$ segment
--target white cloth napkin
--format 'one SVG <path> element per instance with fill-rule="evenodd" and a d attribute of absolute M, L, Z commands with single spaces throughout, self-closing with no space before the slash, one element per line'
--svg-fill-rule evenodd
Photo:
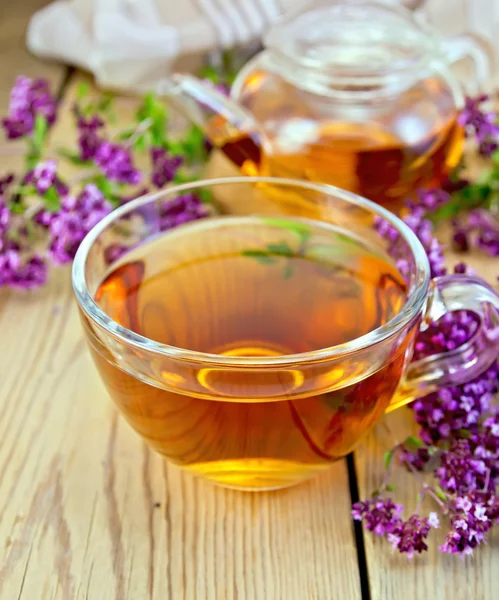
<path fill-rule="evenodd" d="M 137 89 L 151 85 L 171 72 L 173 68 L 179 69 L 178 60 L 199 56 L 211 51 L 258 42 L 273 21 L 283 14 L 312 4 L 313 0 L 57 0 L 33 15 L 27 33 L 27 45 L 32 52 L 43 57 L 58 59 L 93 72 L 99 85 L 112 88 Z M 448 35 L 461 33 L 470 29 L 494 41 L 499 55 L 499 37 L 496 32 L 499 25 L 499 0 L 390 0 L 413 6 L 422 3 L 430 21 Z"/>
<path fill-rule="evenodd" d="M 178 57 L 194 57 L 210 51 L 244 45 L 259 40 L 270 24 L 282 14 L 307 4 L 310 0 L 176 0 L 57 0 L 33 15 L 27 31 L 27 47 L 38 56 L 59 59 L 92 72 L 102 87 L 135 88 L 153 83 L 168 74 Z"/>

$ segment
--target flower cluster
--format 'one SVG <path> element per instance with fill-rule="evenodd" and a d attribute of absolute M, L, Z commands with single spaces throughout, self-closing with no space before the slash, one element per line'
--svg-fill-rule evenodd
<path fill-rule="evenodd" d="M 404 507 L 394 503 L 390 498 L 379 496 L 369 500 L 355 503 L 352 509 L 353 520 L 363 521 L 367 530 L 372 531 L 375 535 L 385 537 L 392 545 L 393 549 L 405 554 L 411 559 L 415 553 L 420 553 L 428 549 L 426 542 L 431 528 L 439 528 L 439 520 L 437 514 L 433 512 L 426 518 L 422 518 L 417 514 L 413 514 L 405 521 L 400 517 Z"/>
<path fill-rule="evenodd" d="M 472 553 L 499 519 L 499 497 L 495 496 L 499 483 L 499 407 L 494 402 L 494 397 L 499 391 L 499 360 L 477 378 L 463 385 L 449 387 L 415 401 L 411 406 L 416 422 L 420 426 L 418 438 L 411 437 L 387 453 L 390 457 L 397 456 L 398 462 L 411 472 L 420 472 L 433 475 L 433 484 L 423 484 L 422 497 L 430 496 L 437 502 L 448 524 L 446 539 L 440 550 L 445 553 L 464 555 Z M 454 208 L 451 204 L 461 198 L 475 207 L 464 217 L 453 217 L 453 243 L 459 250 L 466 251 L 475 246 L 493 256 L 499 255 L 499 226 L 491 210 L 487 210 L 484 203 L 494 198 L 494 186 L 499 172 L 490 174 L 490 187 L 458 180 L 448 184 L 445 190 L 421 190 L 416 200 L 408 202 L 402 218 L 422 243 L 427 254 L 433 276 L 445 274 L 442 248 L 433 236 L 433 215 L 444 209 L 452 216 Z M 400 516 L 402 509 L 383 495 L 390 487 L 387 481 L 392 471 L 389 466 L 382 489 L 382 497 L 353 506 L 352 518 L 364 521 L 367 530 L 386 537 L 395 549 L 409 556 L 427 549 L 426 539 L 433 523 L 437 524 L 436 515 L 426 520 L 416 513 L 404 522 Z M 414 350 L 414 359 L 418 360 L 434 354 L 452 351 L 469 341 L 485 323 L 480 323 L 477 315 L 463 310 L 445 315 L 418 336 Z M 481 155 L 497 158 L 499 130 L 494 113 L 483 112 L 481 105 L 488 99 L 482 96 L 475 100 L 468 99 L 460 121 L 468 133 L 475 136 Z M 410 270 L 398 232 L 384 220 L 377 220 L 376 227 L 379 234 L 384 238 L 402 273 L 408 277 Z M 456 273 L 471 272 L 463 262 L 453 268 Z M 397 506 L 397 515 L 394 510 L 382 512 L 384 504 L 388 507 Z"/>
<path fill-rule="evenodd" d="M 27 144 L 26 162 L 27 168 L 24 174 L 8 174 L 0 178 L 0 285 L 14 288 L 33 289 L 45 283 L 49 264 L 60 265 L 72 261 L 81 242 L 90 229 L 115 208 L 148 191 L 147 186 L 138 187 L 142 181 L 149 181 L 155 188 L 161 188 L 179 176 L 185 179 L 187 174 L 178 173 L 185 163 L 189 165 L 188 178 L 195 174 L 193 168 L 205 153 L 205 141 L 199 131 L 191 128 L 185 140 L 169 140 L 165 107 L 163 102 L 151 95 L 146 96 L 137 113 L 135 126 L 110 135 L 107 120 L 110 116 L 110 97 L 86 100 L 88 90 L 78 90 L 79 99 L 73 112 L 77 134 L 76 147 L 59 149 L 60 156 L 50 155 L 47 146 L 47 132 L 56 120 L 57 102 L 50 92 L 47 81 L 19 77 L 12 89 L 8 115 L 2 122 L 7 139 L 23 138 Z M 209 213 L 200 198 L 191 194 L 165 202 L 158 216 L 158 226 L 162 231 L 205 216 Z M 60 175 L 60 160 L 68 160 L 73 165 L 85 170 L 71 180 L 64 180 Z M 151 170 L 141 171 L 135 166 L 139 154 L 149 155 Z M 127 248 L 118 243 L 108 249 L 106 259 L 113 261 Z"/>
<path fill-rule="evenodd" d="M 94 159 L 102 141 L 101 132 L 104 129 L 105 123 L 99 116 L 94 114 L 94 115 L 88 118 L 81 116 L 77 117 L 79 156 L 83 162 L 95 160 Z"/>
<path fill-rule="evenodd" d="M 353 520 L 364 521 L 366 529 L 379 536 L 383 536 L 391 533 L 398 527 L 401 522 L 400 516 L 403 510 L 403 506 L 394 503 L 390 498 L 374 497 L 372 499 L 355 503 L 352 509 Z"/>
<path fill-rule="evenodd" d="M 151 178 L 153 185 L 158 188 L 161 188 L 165 185 L 173 180 L 179 168 L 183 162 L 183 158 L 180 156 L 170 155 L 165 148 L 157 147 L 153 147 L 151 150 L 151 160 L 153 167 Z"/>
<path fill-rule="evenodd" d="M 69 195 L 63 198 L 60 211 L 51 217 L 49 226 L 51 239 L 49 247 L 49 255 L 55 264 L 65 264 L 73 259 L 80 244 L 87 233 L 105 216 L 111 212 L 112 208 L 111 204 L 105 200 L 101 191 L 93 184 L 87 184 L 76 198 Z"/>
<path fill-rule="evenodd" d="M 445 543 L 439 548 L 443 553 L 469 555 L 481 543 L 485 541 L 485 536 L 499 519 L 499 499 L 493 494 L 474 491 L 466 495 L 458 497 L 450 502 L 448 510 L 450 517 L 450 530 L 446 537 Z"/>
<path fill-rule="evenodd" d="M 431 276 L 435 277 L 446 274 L 444 263 L 443 248 L 434 236 L 433 225 L 427 214 L 446 203 L 449 199 L 449 194 L 442 190 L 419 190 L 416 201 L 408 201 L 406 214 L 402 215 L 402 219 L 405 223 L 416 235 L 426 251 L 430 265 Z M 375 226 L 379 234 L 389 242 L 387 250 L 396 260 L 397 265 L 402 275 L 408 277 L 411 268 L 406 258 L 407 249 L 401 242 L 398 231 L 384 219 L 376 217 Z"/>
<path fill-rule="evenodd" d="M 481 249 L 491 256 L 499 256 L 499 221 L 496 220 L 490 211 L 478 208 L 471 211 L 463 218 L 455 218 L 453 222 L 454 229 L 453 236 L 454 247 L 461 251 L 467 251 L 473 246 Z"/>
<path fill-rule="evenodd" d="M 499 500 L 496 496 L 496 490 L 499 485 L 499 407 L 492 401 L 499 390 L 499 360 L 479 376 L 466 384 L 448 387 L 417 400 L 411 406 L 416 422 L 419 426 L 419 438 L 409 438 L 390 452 L 390 456 L 397 454 L 400 463 L 412 472 L 419 471 L 433 474 L 434 485 L 425 485 L 422 492 L 435 498 L 447 520 L 449 527 L 445 542 L 440 548 L 441 552 L 464 555 L 471 553 L 476 546 L 485 540 L 485 536 L 499 518 Z M 462 311 L 446 315 L 420 334 L 415 344 L 415 358 L 420 359 L 430 355 L 453 350 L 469 341 L 476 333 L 480 326 L 485 327 L 473 313 Z M 429 526 L 422 527 L 423 519 L 415 513 L 404 525 L 393 526 L 398 517 L 390 521 L 391 532 L 387 532 L 384 520 L 371 504 L 363 505 L 354 505 L 353 518 L 365 520 L 367 530 L 375 531 L 379 519 L 389 542 L 401 552 L 407 553 L 425 550 Z M 405 531 L 412 532 L 413 524 L 417 531 L 422 531 L 420 544 L 414 543 L 414 534 L 410 533 L 409 552 L 403 540 Z M 380 225 L 380 232 L 390 240 L 390 232 Z M 467 272 L 464 264 L 456 266 L 456 272 Z M 365 512 L 358 512 L 361 506 Z"/>
<path fill-rule="evenodd" d="M 54 96 L 51 94 L 48 82 L 43 79 L 39 79 L 33 80 L 23 76 L 18 76 L 11 91 L 8 116 L 1 121 L 8 139 L 14 139 L 32 135 L 35 125 L 35 121 L 37 116 L 43 117 L 49 126 L 56 121 L 57 102 Z"/>
<path fill-rule="evenodd" d="M 101 169 L 108 180 L 127 184 L 136 185 L 141 182 L 142 174 L 133 166 L 131 152 L 121 145 L 112 143 L 107 141 L 103 141 L 96 150 L 94 158 L 95 162 Z"/>
<path fill-rule="evenodd" d="M 496 113 L 492 111 L 483 110 L 483 105 L 488 103 L 489 99 L 488 95 L 482 95 L 476 98 L 467 98 L 465 102 L 465 106 L 460 115 L 459 119 L 459 123 L 464 126 L 467 134 L 476 138 L 478 145 L 479 151 L 482 156 L 489 157 L 498 149 L 499 129 Z"/>
<path fill-rule="evenodd" d="M 498 364 L 493 364 L 488 370 L 476 379 L 463 385 L 446 388 L 437 393 L 431 394 L 414 402 L 412 407 L 416 421 L 420 426 L 419 437 L 429 446 L 456 439 L 466 431 L 468 435 L 479 435 L 479 429 L 485 434 L 488 434 L 483 424 L 483 418 L 492 408 L 491 402 L 493 397 L 499 390 L 499 368 Z M 481 438 L 476 438 L 477 445 L 479 440 Z"/>
<path fill-rule="evenodd" d="M 15 289 L 28 290 L 36 288 L 44 284 L 47 276 L 47 264 L 43 257 L 36 253 L 26 258 L 23 257 L 23 248 L 20 244 L 12 243 L 5 245 L 0 255 L 0 286 L 7 286 Z"/>
<path fill-rule="evenodd" d="M 425 331 L 420 333 L 415 344 L 414 351 L 414 359 L 416 360 L 431 355 L 453 350 L 460 346 L 472 338 L 478 329 L 479 325 L 478 317 L 473 313 L 465 311 L 454 311 L 456 312 L 446 314 L 437 322 L 430 325 Z M 462 272 L 460 264 L 455 271 Z"/>
<path fill-rule="evenodd" d="M 183 224 L 187 222 L 200 219 L 208 215 L 208 211 L 206 207 L 196 195 L 191 193 L 180 195 L 174 199 L 165 201 L 160 212 L 160 230 L 165 231 Z"/>
<path fill-rule="evenodd" d="M 44 259 L 37 253 L 27 254 L 25 235 L 21 231 L 15 240 L 10 234 L 10 229 L 12 221 L 12 215 L 2 196 L 0 196 L 0 286 L 6 286 L 17 289 L 31 289 L 44 284 L 46 279 L 47 265 Z"/>
<path fill-rule="evenodd" d="M 448 521 L 449 527 L 445 542 L 440 548 L 441 552 L 464 555 L 470 554 L 477 545 L 484 541 L 486 535 L 499 518 L 499 497 L 495 496 L 499 483 L 499 407 L 492 401 L 499 390 L 499 361 L 497 361 L 480 376 L 460 386 L 452 386 L 415 401 L 411 406 L 416 422 L 420 427 L 419 438 L 409 438 L 391 451 L 390 456 L 397 452 L 400 463 L 412 472 L 421 471 L 433 474 L 435 483 L 424 487 L 423 494 L 428 493 L 437 501 Z M 408 519 L 406 527 L 396 523 L 399 515 L 392 515 L 388 529 L 385 516 L 371 502 L 355 504 L 352 513 L 354 519 L 363 519 L 367 529 L 375 533 L 379 521 L 383 533 L 396 549 L 406 553 L 425 550 L 429 526 L 421 527 L 423 520 L 417 513 Z M 478 319 L 470 313 L 460 312 L 443 318 L 422 334 L 416 344 L 416 358 L 456 348 L 470 339 L 479 327 Z M 412 525 L 412 521 L 417 531 L 422 531 L 421 543 L 414 544 L 414 534 L 410 534 L 409 552 L 403 540 L 405 531 L 412 532 Z M 391 500 L 383 499 L 390 506 L 395 506 Z"/>
<path fill-rule="evenodd" d="M 43 162 L 38 163 L 34 169 L 28 171 L 24 179 L 24 184 L 30 184 L 34 186 L 36 193 L 41 196 L 45 196 L 49 189 L 53 188 L 56 193 L 60 195 L 64 195 L 68 193 L 68 187 L 57 175 L 57 163 L 53 160 L 48 160 Z"/>

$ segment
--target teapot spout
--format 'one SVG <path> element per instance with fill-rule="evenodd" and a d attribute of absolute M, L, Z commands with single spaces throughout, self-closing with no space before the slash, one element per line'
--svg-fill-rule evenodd
<path fill-rule="evenodd" d="M 157 87 L 157 93 L 165 98 L 168 103 L 202 129 L 211 144 L 222 151 L 244 174 L 253 175 L 258 174 L 260 165 L 262 135 L 256 122 L 252 116 L 235 102 L 220 92 L 206 84 L 194 76 L 181 74 L 174 74 L 173 76 L 160 82 Z"/>

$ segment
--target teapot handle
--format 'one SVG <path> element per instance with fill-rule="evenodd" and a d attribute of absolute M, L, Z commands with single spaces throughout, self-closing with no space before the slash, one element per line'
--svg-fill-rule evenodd
<path fill-rule="evenodd" d="M 481 37 L 475 34 L 467 33 L 452 38 L 444 42 L 444 51 L 449 64 L 451 65 L 467 58 L 471 59 L 473 63 L 474 73 L 474 80 L 466 83 L 465 87 L 465 91 L 469 96 L 474 96 L 485 92 L 490 84 L 490 79 L 494 70 L 494 54 L 490 44 Z"/>

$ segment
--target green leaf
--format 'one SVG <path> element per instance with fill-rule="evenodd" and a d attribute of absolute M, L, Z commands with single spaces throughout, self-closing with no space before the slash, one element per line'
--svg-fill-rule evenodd
<path fill-rule="evenodd" d="M 19 202 L 14 202 L 9 205 L 9 209 L 12 214 L 22 214 L 25 212 L 26 208 L 24 205 Z"/>
<path fill-rule="evenodd" d="M 286 242 L 282 241 L 281 242 L 268 244 L 266 247 L 269 253 L 274 255 L 291 257 L 295 255 L 292 249 Z"/>
<path fill-rule="evenodd" d="M 173 140 L 167 139 L 165 142 L 165 147 L 168 152 L 174 155 L 184 155 L 184 147 L 181 141 L 177 140 Z"/>
<path fill-rule="evenodd" d="M 120 206 L 122 201 L 122 197 L 115 194 L 109 194 L 106 198 L 111 204 L 114 208 L 116 208 Z"/>
<path fill-rule="evenodd" d="M 226 79 L 230 80 L 234 78 L 235 72 L 236 71 L 234 57 L 234 53 L 230 50 L 224 50 L 222 54 L 222 63 L 224 74 Z"/>
<path fill-rule="evenodd" d="M 266 252 L 267 251 L 256 249 L 250 249 L 244 250 L 241 253 L 242 256 L 253 258 L 263 265 L 267 265 L 275 263 L 277 259 Z"/>
<path fill-rule="evenodd" d="M 385 489 L 386 491 L 390 491 L 392 492 L 397 490 L 396 486 L 392 484 L 389 483 L 385 485 Z"/>
<path fill-rule="evenodd" d="M 447 499 L 447 496 L 440 486 L 437 485 L 434 487 L 434 491 L 438 498 L 444 501 L 448 500 Z"/>
<path fill-rule="evenodd" d="M 118 195 L 116 191 L 116 186 L 111 182 L 103 175 L 98 175 L 91 178 L 86 181 L 86 183 L 90 183 L 90 182 L 94 183 L 107 199 L 108 198 Z"/>
<path fill-rule="evenodd" d="M 89 84 L 85 81 L 81 81 L 78 85 L 76 91 L 76 95 L 78 100 L 82 100 L 88 95 L 90 88 Z"/>
<path fill-rule="evenodd" d="M 53 186 L 47 190 L 43 196 L 43 200 L 46 208 L 49 212 L 57 212 L 60 208 L 60 199 L 59 195 Z"/>
<path fill-rule="evenodd" d="M 202 188 L 197 191 L 197 195 L 199 198 L 201 202 L 211 204 L 213 201 L 213 193 L 210 189 L 206 188 Z"/>
<path fill-rule="evenodd" d="M 196 181 L 198 178 L 194 176 L 194 175 L 182 170 L 183 169 L 178 169 L 175 173 L 173 179 L 174 183 L 180 184 L 192 182 Z M 203 190 L 197 194 L 203 202 L 202 198 Z"/>
<path fill-rule="evenodd" d="M 48 129 L 48 123 L 45 117 L 38 113 L 35 118 L 34 130 L 32 140 L 33 145 L 37 150 L 41 149 L 45 140 Z"/>
<path fill-rule="evenodd" d="M 395 450 L 393 447 L 392 449 L 385 452 L 383 456 L 383 458 L 386 471 L 387 470 L 389 469 L 393 459 L 394 458 Z"/>
<path fill-rule="evenodd" d="M 119 133 L 115 138 L 119 141 L 125 141 L 131 138 L 134 133 L 135 133 L 136 129 L 134 128 L 129 128 Z"/>
<path fill-rule="evenodd" d="M 203 79 L 207 79 L 215 83 L 219 82 L 220 76 L 216 68 L 210 65 L 202 67 L 199 72 L 199 77 Z"/>
<path fill-rule="evenodd" d="M 492 193 L 492 189 L 490 185 L 492 176 L 492 172 L 490 172 L 485 181 L 481 183 L 473 183 L 452 194 L 451 199 L 445 204 L 429 215 L 433 223 L 436 223 L 450 219 L 467 210 L 481 206 L 486 205 Z"/>
<path fill-rule="evenodd" d="M 147 148 L 146 136 L 144 135 L 139 135 L 133 144 L 134 149 L 138 152 L 144 152 Z"/>
<path fill-rule="evenodd" d="M 106 93 L 98 100 L 97 105 L 97 111 L 102 112 L 107 112 L 111 109 L 113 102 L 114 98 L 113 94 L 109 93 Z"/>
<path fill-rule="evenodd" d="M 261 217 L 261 220 L 266 224 L 271 226 L 278 227 L 285 229 L 291 232 L 296 235 L 301 240 L 299 241 L 305 242 L 311 235 L 310 226 L 304 223 L 298 221 L 285 219 L 281 218 L 271 217 Z"/>
<path fill-rule="evenodd" d="M 344 256 L 344 252 L 341 247 L 331 245 L 323 244 L 313 244 L 315 245 L 308 246 L 306 250 L 306 256 L 315 260 L 322 263 L 331 264 L 337 264 L 338 258 Z"/>
<path fill-rule="evenodd" d="M 90 161 L 86 161 L 81 159 L 77 152 L 69 149 L 62 148 L 57 149 L 57 154 L 71 162 L 73 164 L 79 166 L 89 166 L 93 163 Z"/>
<path fill-rule="evenodd" d="M 145 95 L 141 105 L 136 114 L 136 119 L 139 124 L 146 119 L 150 119 L 151 121 L 150 131 L 151 137 L 151 145 L 156 146 L 165 146 L 166 140 L 167 118 L 167 109 L 165 103 L 157 97 L 154 93 L 150 92 Z"/>
<path fill-rule="evenodd" d="M 16 194 L 21 196 L 34 195 L 37 193 L 36 189 L 33 185 L 29 184 L 28 185 L 20 186 L 16 189 Z"/>
<path fill-rule="evenodd" d="M 411 449 L 426 448 L 426 444 L 421 440 L 415 436 L 409 436 L 404 440 L 403 444 L 406 448 Z"/>
<path fill-rule="evenodd" d="M 95 114 L 96 108 L 94 104 L 90 103 L 85 106 L 81 107 L 80 106 L 80 110 L 84 116 L 91 116 Z"/>
<path fill-rule="evenodd" d="M 155 108 L 156 100 L 155 94 L 153 92 L 149 92 L 144 95 L 142 109 L 144 112 L 144 116 L 149 117 L 153 116 Z M 139 120 L 142 120 L 144 117 L 143 117 Z"/>
<path fill-rule="evenodd" d="M 334 233 L 334 237 L 338 240 L 342 242 L 347 245 L 352 246 L 358 247 L 360 245 L 359 244 L 358 240 L 345 234 L 340 233 L 336 231 Z"/>
<path fill-rule="evenodd" d="M 197 162 L 201 162 L 206 156 L 205 139 L 203 131 L 198 126 L 192 126 L 188 131 L 183 141 L 180 154 L 183 154 L 188 164 L 192 164 Z"/>
<path fill-rule="evenodd" d="M 35 227 L 34 222 L 30 219 L 28 219 L 24 221 L 24 225 L 28 239 L 33 240 L 35 233 Z"/>

